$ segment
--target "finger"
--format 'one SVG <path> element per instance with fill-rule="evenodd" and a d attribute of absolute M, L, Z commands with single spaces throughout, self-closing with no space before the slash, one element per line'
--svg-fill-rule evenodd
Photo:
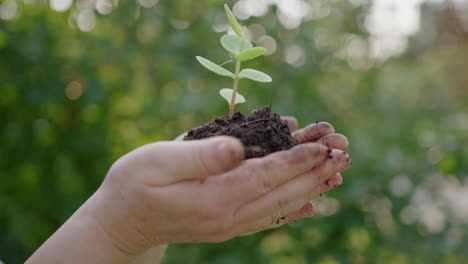
<path fill-rule="evenodd" d="M 298 121 L 295 117 L 289 116 L 283 116 L 282 119 L 287 122 L 288 126 L 289 127 L 291 132 L 296 131 L 298 128 Z"/>
<path fill-rule="evenodd" d="M 176 142 L 160 142 L 145 146 L 137 157 L 136 156 L 134 162 L 140 168 L 145 168 L 151 176 L 156 170 L 161 174 L 154 178 L 156 186 L 158 182 L 163 184 L 172 183 L 187 179 L 195 179 L 223 173 L 231 170 L 239 165 L 244 160 L 244 150 L 243 146 L 239 140 L 232 137 L 222 136 L 200 140 Z"/>
<path fill-rule="evenodd" d="M 291 202 L 289 202 L 291 210 L 295 210 L 295 205 L 300 205 L 304 204 L 304 200 L 307 200 L 307 204 L 298 210 L 294 211 L 286 216 L 281 218 L 284 218 L 286 222 L 289 222 L 297 220 L 301 218 L 307 217 L 311 217 L 316 215 L 316 209 L 313 205 L 312 200 L 316 198 L 326 192 L 341 186 L 343 182 L 343 179 L 340 173 L 337 173 L 323 182 L 309 194 L 305 197 L 301 197 Z"/>
<path fill-rule="evenodd" d="M 297 204 L 302 204 L 300 203 L 304 201 L 309 201 L 314 199 L 320 196 L 324 193 L 336 188 L 342 186 L 343 182 L 343 179 L 340 173 L 336 173 L 336 174 L 327 179 L 323 182 L 317 187 L 315 188 L 306 195 L 301 197 L 299 197 L 295 200 Z M 289 209 L 294 211 L 294 208 Z"/>
<path fill-rule="evenodd" d="M 348 155 L 343 151 L 334 149 L 330 155 L 333 158 L 328 159 L 317 167 L 293 179 L 278 187 L 269 193 L 254 201 L 246 204 L 236 211 L 236 219 L 240 222 L 248 222 L 266 216 L 270 216 L 274 220 L 285 216 L 297 210 L 309 200 L 311 200 L 317 194 L 315 190 L 318 186 L 319 191 L 327 191 L 326 185 L 332 182 L 326 182 L 326 180 L 349 167 L 351 161 Z M 321 184 L 325 182 L 326 186 Z"/>
<path fill-rule="evenodd" d="M 236 201 L 240 204 L 250 201 L 259 197 L 270 191 L 277 186 L 293 178 L 310 170 L 325 161 L 331 150 L 323 145 L 314 143 L 309 143 L 296 146 L 287 151 L 276 152 L 265 157 L 247 160 L 243 165 L 224 175 L 219 180 L 225 186 L 230 187 L 225 191 L 231 193 L 225 197 Z"/>
<path fill-rule="evenodd" d="M 328 191 L 342 186 L 343 182 L 343 178 L 341 174 L 342 173 L 337 173 L 331 177 L 321 184 L 320 184 L 318 188 L 314 189 L 310 194 L 310 199 L 314 199 L 320 195 Z"/>
<path fill-rule="evenodd" d="M 276 228 L 284 224 L 304 218 L 312 217 L 317 214 L 317 210 L 313 202 L 309 200 L 304 206 L 302 200 L 296 200 L 291 202 L 294 208 L 293 204 L 298 205 L 303 205 L 300 209 L 293 212 L 284 217 L 275 220 L 270 217 L 272 216 L 267 216 L 257 220 L 244 226 L 240 227 L 241 232 L 240 236 L 244 236 L 248 235 L 264 230 L 269 229 Z M 309 197 L 311 200 L 326 192 L 342 185 L 343 179 L 340 173 L 338 173 L 328 179 L 313 191 Z"/>
<path fill-rule="evenodd" d="M 317 210 L 313 202 L 309 200 L 304 206 L 304 204 L 302 199 L 298 199 L 290 202 L 290 207 L 293 208 L 297 206 L 303 205 L 300 209 L 292 212 L 284 217 L 274 220 L 271 216 L 267 216 L 241 227 L 242 232 L 241 236 L 245 236 L 264 230 L 269 229 L 276 228 L 284 224 L 304 218 L 312 217 L 317 214 Z M 342 185 L 343 179 L 339 172 L 325 181 L 312 191 L 309 197 L 311 200 L 328 191 Z"/>
<path fill-rule="evenodd" d="M 316 215 L 316 209 L 313 205 L 310 200 L 311 200 L 330 190 L 335 188 L 341 186 L 343 180 L 340 174 L 338 173 L 323 182 L 308 195 L 296 198 L 296 199 L 289 201 L 285 204 L 280 206 L 285 208 L 280 210 L 283 211 L 275 215 L 269 215 L 261 217 L 259 216 L 260 220 L 254 220 L 253 219 L 254 223 L 246 222 L 250 229 L 254 230 L 263 229 L 267 226 L 267 228 L 274 228 L 280 225 L 302 218 L 307 217 L 311 217 Z M 308 209 L 312 205 L 313 209 L 312 211 Z M 253 228 L 250 226 L 254 226 Z"/>
<path fill-rule="evenodd" d="M 238 139 L 231 137 L 221 136 L 223 137 L 216 137 L 200 140 L 180 142 L 176 147 L 171 147 L 174 154 L 171 165 L 173 165 L 171 175 L 178 179 L 186 179 L 201 178 L 222 173 L 230 170 L 238 166 L 245 157 L 243 144 Z"/>
<path fill-rule="evenodd" d="M 343 150 L 347 149 L 349 145 L 349 143 L 347 139 L 344 135 L 335 133 L 334 134 L 330 134 L 323 137 L 318 140 L 317 143 L 319 143 L 331 148 Z"/>
<path fill-rule="evenodd" d="M 263 230 L 276 228 L 281 226 L 287 223 L 303 218 L 312 217 L 316 215 L 317 210 L 314 204 L 310 201 L 305 205 L 303 205 L 300 209 L 285 217 L 280 218 L 272 222 L 271 218 L 269 217 L 262 218 L 248 224 L 248 225 L 240 227 L 241 232 L 240 236 L 244 236 L 253 234 Z"/>
<path fill-rule="evenodd" d="M 326 122 L 318 122 L 313 124 L 312 124 L 302 129 L 300 129 L 292 133 L 293 136 L 298 144 L 301 144 L 311 142 L 315 142 L 319 140 L 321 138 L 329 134 L 331 134 L 335 132 L 333 126 Z"/>
<path fill-rule="evenodd" d="M 302 218 L 311 217 L 315 216 L 317 211 L 312 201 L 309 201 L 302 207 L 298 210 L 292 213 L 291 213 L 285 217 L 285 221 L 288 223 L 289 222 L 295 221 Z"/>

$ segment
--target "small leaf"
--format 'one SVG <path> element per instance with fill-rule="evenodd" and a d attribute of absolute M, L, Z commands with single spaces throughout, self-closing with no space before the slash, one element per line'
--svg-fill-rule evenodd
<path fill-rule="evenodd" d="M 226 3 L 224 6 L 227 17 L 230 24 L 235 33 L 240 37 L 242 37 L 243 34 L 242 33 L 241 28 L 237 20 L 234 15 Z"/>
<path fill-rule="evenodd" d="M 239 73 L 239 77 L 242 78 L 247 78 L 255 81 L 262 82 L 271 82 L 272 80 L 272 78 L 268 75 L 260 71 L 252 69 L 244 69 Z"/>
<path fill-rule="evenodd" d="M 261 47 L 254 47 L 254 48 L 244 51 L 236 55 L 235 54 L 235 58 L 239 60 L 244 61 L 250 60 L 262 55 L 267 51 L 265 48 Z"/>
<path fill-rule="evenodd" d="M 221 96 L 230 104 L 233 92 L 233 90 L 228 88 L 224 88 L 219 91 Z M 241 94 L 237 93 L 235 101 L 235 104 L 238 104 L 246 102 L 245 98 Z"/>
<path fill-rule="evenodd" d="M 221 39 L 221 43 L 224 48 L 228 51 L 234 54 L 236 54 L 240 53 L 241 43 L 242 42 L 240 38 L 236 35 L 224 35 Z M 244 40 L 244 45 L 242 51 L 244 51 L 248 50 L 252 48 L 252 44 L 249 40 Z"/>
<path fill-rule="evenodd" d="M 199 56 L 196 56 L 196 58 L 204 67 L 213 72 L 219 75 L 223 76 L 234 77 L 234 74 L 228 70 L 218 65 L 211 61 Z"/>

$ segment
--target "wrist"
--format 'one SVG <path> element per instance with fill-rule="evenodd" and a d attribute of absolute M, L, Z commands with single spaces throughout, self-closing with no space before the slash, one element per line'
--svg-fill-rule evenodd
<path fill-rule="evenodd" d="M 113 248 L 116 251 L 131 258 L 134 258 L 152 246 L 150 242 L 142 237 L 140 233 L 137 232 L 135 227 L 131 218 L 131 214 L 128 209 L 106 190 L 101 186 L 90 199 L 86 209 L 89 216 L 96 225 L 100 231 L 102 236 Z"/>
<path fill-rule="evenodd" d="M 102 216 L 107 212 L 101 208 L 106 205 L 103 203 L 100 189 L 77 211 L 77 217 L 76 221 L 87 222 L 89 227 L 88 229 L 95 231 L 98 240 L 109 254 L 110 254 L 129 261 L 135 258 L 138 253 L 132 250 L 115 235 L 118 231 L 110 228 L 114 226 L 111 222 L 106 223 L 106 218 Z"/>
<path fill-rule="evenodd" d="M 26 263 L 36 264 L 49 263 L 114 263 L 119 264 L 130 263 L 136 256 L 124 250 L 112 238 L 102 226 L 95 214 L 96 202 L 94 194 L 90 199 L 77 210 L 47 241 L 30 257 Z"/>
<path fill-rule="evenodd" d="M 110 241 L 114 244 L 116 248 L 125 253 L 132 256 L 139 256 L 150 248 L 154 248 L 159 246 L 163 246 L 169 242 L 168 239 L 162 239 L 161 236 L 152 236 L 148 234 L 146 230 L 158 226 L 157 222 L 148 222 L 148 217 L 142 212 L 141 207 L 142 199 L 136 199 L 138 203 L 135 203 L 135 199 L 128 199 L 125 194 L 125 190 L 118 190 L 117 185 L 113 182 L 105 182 L 90 199 L 89 209 L 93 217 Z"/>

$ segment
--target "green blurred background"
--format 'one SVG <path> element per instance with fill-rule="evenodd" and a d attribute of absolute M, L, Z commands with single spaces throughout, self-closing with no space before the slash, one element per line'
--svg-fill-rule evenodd
<path fill-rule="evenodd" d="M 188 244 L 171 246 L 163 263 L 222 263 L 325 264 L 348 263 L 468 263 L 468 1 L 374 0 L 241 0 L 228 2 L 243 24 L 249 25 L 249 38 L 255 43 L 266 47 L 270 55 L 248 63 L 248 67 L 257 68 L 271 75 L 275 81 L 271 85 L 242 80 L 240 90 L 249 100 L 237 108 L 246 112 L 269 104 L 280 114 L 296 116 L 303 125 L 319 120 L 330 121 L 339 132 L 348 136 L 354 165 L 344 176 L 345 185 L 316 200 L 320 216 L 276 229 L 218 244 Z M 229 87 L 230 82 L 207 71 L 193 58 L 200 55 L 220 63 L 227 59 L 218 39 L 228 29 L 221 1 L 209 0 L 145 0 L 129 1 L 105 0 L 0 0 L 0 263 L 21 263 L 75 211 L 99 186 L 112 162 L 125 153 L 146 143 L 171 139 L 188 129 L 227 113 L 227 104 L 218 94 L 218 88 Z"/>

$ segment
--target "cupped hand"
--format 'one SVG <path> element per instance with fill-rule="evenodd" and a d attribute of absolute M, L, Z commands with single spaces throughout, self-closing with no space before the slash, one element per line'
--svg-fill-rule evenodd
<path fill-rule="evenodd" d="M 113 165 L 104 182 L 94 197 L 93 211 L 101 226 L 121 251 L 135 255 L 152 246 L 168 243 L 191 242 L 217 242 L 276 226 L 313 213 L 313 207 L 308 201 L 323 192 L 340 185 L 342 180 L 338 173 L 349 167 L 351 160 L 343 150 L 329 148 L 325 145 L 342 147 L 348 144 L 339 135 L 333 134 L 333 128 L 325 123 L 318 123 L 294 132 L 294 136 L 301 144 L 287 151 L 276 152 L 265 157 L 245 160 L 243 145 L 236 139 L 228 137 L 217 137 L 203 140 L 183 142 L 160 142 L 147 145 L 133 151 L 124 156 Z M 309 143 L 315 140 L 321 143 Z"/>
<path fill-rule="evenodd" d="M 315 209 L 308 201 L 321 193 L 341 184 L 342 179 L 338 172 L 350 167 L 350 158 L 343 150 L 348 144 L 346 138 L 335 133 L 328 123 L 318 123 L 293 132 L 298 145 L 289 150 L 274 153 L 262 158 L 244 160 L 244 148 L 238 140 L 230 137 L 217 137 L 204 140 L 185 142 L 160 142 L 144 146 L 129 153 L 114 163 L 101 187 L 28 259 L 27 263 L 118 263 L 156 263 L 163 253 L 166 243 L 189 242 L 216 242 L 274 227 L 295 219 L 312 215 Z M 295 130 L 298 123 L 290 120 L 289 125 Z"/>
<path fill-rule="evenodd" d="M 333 149 L 344 150 L 348 149 L 349 143 L 344 135 L 336 133 L 332 125 L 327 122 L 316 122 L 298 130 L 298 122 L 296 118 L 291 116 L 282 117 L 287 123 L 297 144 L 311 143 L 314 142 L 321 144 Z M 297 211 L 293 212 L 286 216 L 281 218 L 276 222 L 266 228 L 274 228 L 288 222 L 307 217 L 311 217 L 316 214 L 316 210 L 312 201 L 309 201 Z M 309 192 L 308 198 L 311 200 L 315 198 L 323 193 L 342 185 L 343 179 L 340 173 L 336 173 L 323 181 L 319 186 Z M 258 232 L 254 230 L 250 233 Z"/>
<path fill-rule="evenodd" d="M 297 119 L 293 117 L 288 116 L 283 118 L 287 123 L 292 132 L 292 134 L 295 139 L 297 144 L 301 144 L 315 142 L 319 143 L 328 147 L 345 151 L 349 147 L 349 143 L 346 137 L 342 134 L 336 133 L 332 125 L 327 122 L 316 122 L 298 130 L 298 123 Z M 338 173 L 325 181 L 321 186 L 322 188 L 320 194 L 331 189 L 334 187 L 341 186 L 343 179 L 340 173 Z"/>
<path fill-rule="evenodd" d="M 342 185 L 343 183 L 343 178 L 339 172 L 324 179 L 317 187 L 310 189 L 308 195 L 298 195 L 299 199 L 293 202 L 285 200 L 281 200 L 277 201 L 279 209 L 286 203 L 291 207 L 300 209 L 295 211 L 278 209 L 275 222 L 268 218 L 257 220 L 258 224 L 254 225 L 253 229 L 243 234 L 244 235 L 252 234 L 261 230 L 278 227 L 286 223 L 303 218 L 315 216 L 316 212 L 315 206 L 311 200 L 324 193 Z M 291 116 L 285 116 L 281 118 L 287 122 L 293 137 L 298 145 L 308 143 L 318 143 L 332 149 L 344 150 L 348 148 L 349 144 L 348 140 L 344 135 L 336 133 L 332 125 L 327 122 L 316 122 L 298 130 L 299 125 L 296 118 Z M 265 197 L 251 206 L 252 210 L 256 210 L 261 204 L 270 202 L 269 197 Z M 182 141 L 186 133 L 185 133 L 176 138 L 176 141 Z M 308 181 L 308 177 L 303 177 L 301 181 Z M 310 188 L 311 185 L 305 184 L 304 188 Z M 258 216 L 253 213 L 253 218 Z M 283 190 L 277 190 L 280 194 Z M 302 208 L 297 206 L 302 204 Z M 266 224 L 269 220 L 271 224 Z M 289 214 L 285 214 L 287 211 Z"/>

